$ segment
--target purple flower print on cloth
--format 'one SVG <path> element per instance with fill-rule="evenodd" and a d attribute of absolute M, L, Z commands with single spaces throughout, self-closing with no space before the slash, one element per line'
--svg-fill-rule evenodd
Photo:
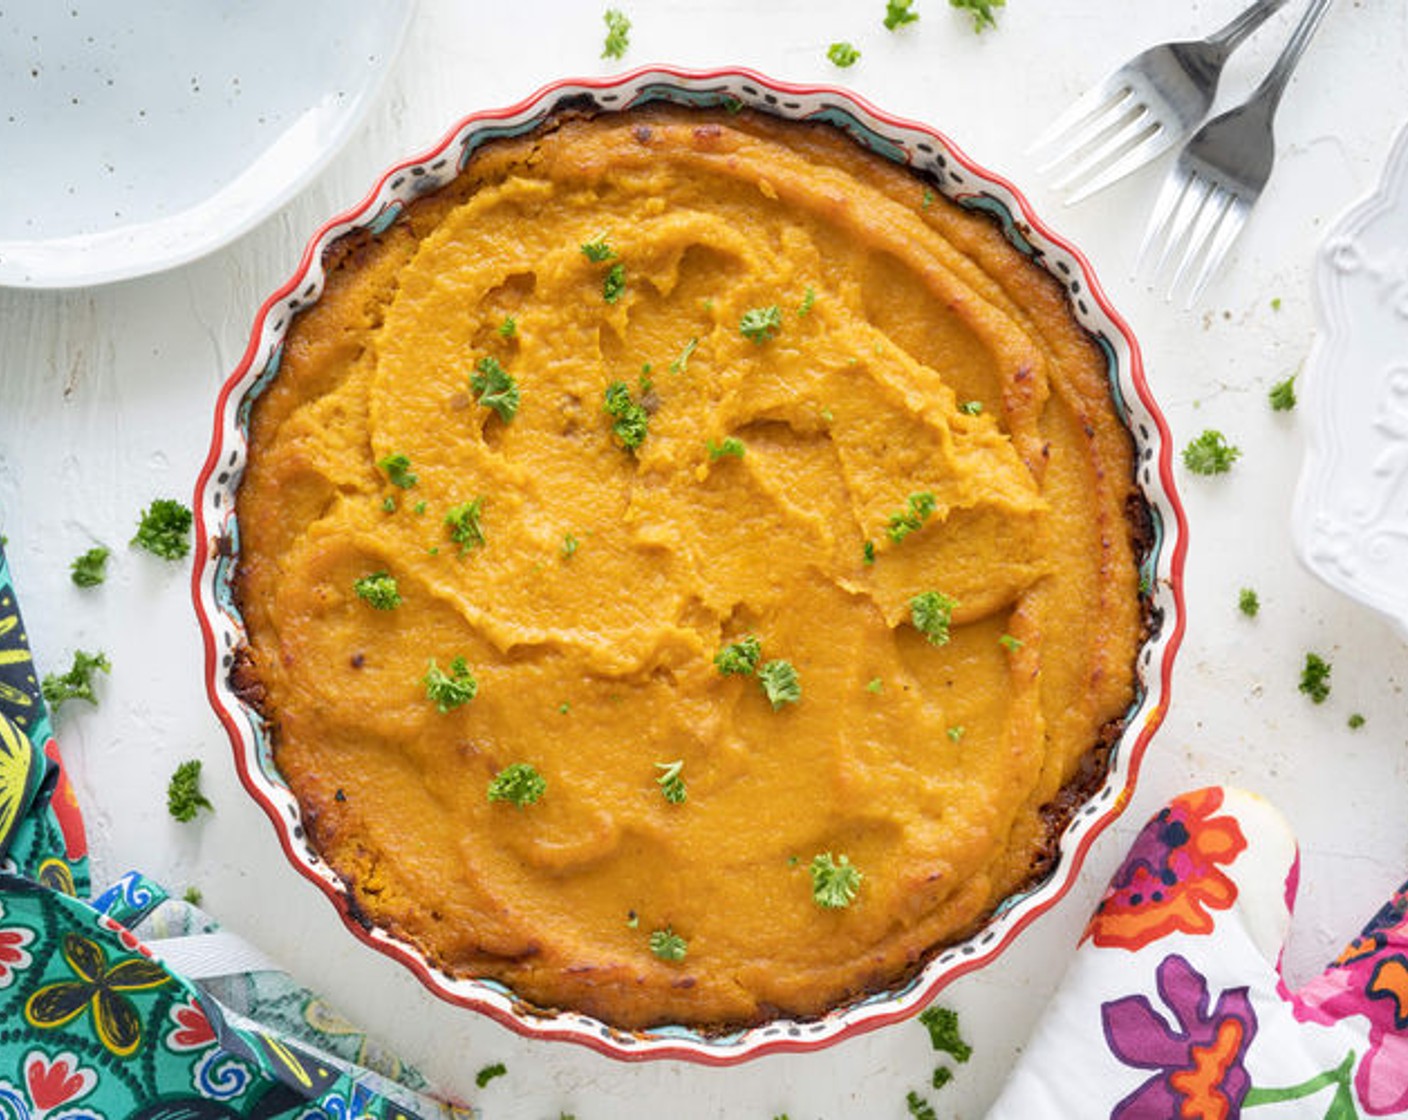
<path fill-rule="evenodd" d="M 1401 888 L 1325 971 L 1294 994 L 1284 992 L 1298 1021 L 1328 1025 L 1355 1016 L 1363 1016 L 1369 1023 L 1367 1051 L 1354 1072 L 1354 1085 L 1363 1110 L 1370 1115 L 1402 1115 L 1408 1111 L 1408 888 Z"/>
<path fill-rule="evenodd" d="M 1143 993 L 1102 1004 L 1102 1020 L 1106 1041 L 1112 1054 L 1127 1066 L 1156 1071 L 1145 1083 L 1114 1106 L 1110 1120 L 1233 1120 L 1241 1115 L 1241 1106 L 1251 1084 L 1243 1063 L 1249 1045 L 1256 1032 L 1257 1022 L 1246 987 L 1225 990 L 1210 1010 L 1207 980 L 1183 956 L 1175 954 L 1165 957 L 1156 970 L 1156 989 L 1175 1020 L 1171 1025 Z"/>

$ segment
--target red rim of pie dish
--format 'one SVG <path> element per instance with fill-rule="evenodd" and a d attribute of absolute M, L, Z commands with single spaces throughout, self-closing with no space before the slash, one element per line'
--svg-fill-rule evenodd
<path fill-rule="evenodd" d="M 565 79 L 548 84 L 512 106 L 473 113 L 461 119 L 430 151 L 398 163 L 385 172 L 362 202 L 323 224 L 309 240 L 294 274 L 259 307 L 244 355 L 218 395 L 211 448 L 195 484 L 196 528 L 192 591 L 205 651 L 205 684 L 211 704 L 230 738 L 241 783 L 270 818 L 288 861 L 331 899 L 347 928 L 362 942 L 404 964 L 439 998 L 480 1012 L 528 1038 L 570 1041 L 625 1061 L 668 1058 L 715 1066 L 731 1065 L 766 1053 L 808 1052 L 911 1017 L 952 981 L 994 961 L 1028 925 L 1067 895 L 1094 841 L 1123 810 L 1132 796 L 1145 749 L 1167 710 L 1173 664 L 1185 627 L 1183 572 L 1187 543 L 1186 519 L 1173 482 L 1171 433 L 1149 390 L 1138 345 L 1125 320 L 1112 308 L 1085 255 L 1038 220 L 1018 188 L 969 160 L 943 133 L 929 126 L 888 114 L 840 87 L 783 83 L 740 67 L 701 71 L 654 65 L 607 77 Z M 817 1020 L 777 1021 L 719 1036 L 682 1027 L 622 1032 L 578 1013 L 532 1012 L 498 985 L 447 977 L 431 967 L 415 949 L 359 922 L 337 877 L 313 854 L 288 806 L 277 804 L 257 764 L 241 706 L 226 682 L 237 619 L 215 597 L 218 569 L 229 558 L 221 543 L 243 459 L 243 434 L 237 417 L 253 368 L 270 343 L 269 318 L 282 308 L 285 321 L 295 313 L 294 294 L 308 289 L 327 244 L 355 225 L 367 222 L 396 176 L 416 175 L 446 156 L 466 130 L 521 116 L 576 92 L 640 91 L 652 77 L 681 91 L 698 92 L 705 86 L 749 91 L 746 103 L 765 112 L 788 100 L 819 98 L 872 120 L 889 131 L 920 135 L 963 173 L 998 191 L 997 204 L 1010 213 L 1020 232 L 1070 260 L 1075 271 L 1064 280 L 1068 293 L 1082 292 L 1118 337 L 1107 340 L 1113 369 L 1138 397 L 1139 419 L 1153 428 L 1135 436 L 1141 485 L 1155 517 L 1158 541 L 1146 563 L 1162 623 L 1140 651 L 1143 695 L 1134 706 L 1103 786 L 1076 813 L 1085 817 L 1072 843 L 1073 818 L 1061 835 L 1059 860 L 1047 880 L 997 915 L 962 947 L 962 956 L 944 949 L 902 988 L 839 1009 Z M 1132 434 L 1137 425 L 1130 401 L 1123 404 Z"/>

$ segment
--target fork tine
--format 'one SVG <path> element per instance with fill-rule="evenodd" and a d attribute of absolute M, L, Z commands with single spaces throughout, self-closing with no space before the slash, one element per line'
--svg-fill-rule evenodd
<path fill-rule="evenodd" d="M 1128 148 L 1142 139 L 1145 132 L 1157 124 L 1151 124 L 1151 114 L 1147 105 L 1139 104 L 1133 106 L 1103 133 L 1092 137 L 1085 149 L 1074 153 L 1075 162 L 1052 183 L 1053 189 L 1064 190 L 1079 180 L 1100 170 L 1113 158 L 1119 157 Z"/>
<path fill-rule="evenodd" d="M 1151 127 L 1141 139 L 1072 194 L 1065 200 L 1067 205 L 1072 205 L 1102 190 L 1168 150 L 1177 141 L 1177 134 L 1158 121 L 1154 121 Z"/>
<path fill-rule="evenodd" d="M 1185 174 L 1175 207 L 1169 217 L 1162 234 L 1163 244 L 1152 274 L 1156 277 L 1163 273 L 1173 254 L 1179 246 L 1184 244 L 1189 231 L 1193 226 L 1206 201 L 1211 189 L 1211 183 L 1199 176 L 1185 170 Z"/>
<path fill-rule="evenodd" d="M 1170 298 L 1181 288 L 1183 279 L 1194 266 L 1205 258 L 1215 231 L 1235 199 L 1235 195 L 1226 188 L 1209 183 L 1209 188 L 1196 220 L 1188 235 L 1181 260 L 1168 289 Z"/>
<path fill-rule="evenodd" d="M 1059 145 L 1052 147 L 1038 168 L 1038 173 L 1044 174 L 1074 158 L 1112 129 L 1119 126 L 1134 104 L 1132 90 L 1125 88 L 1094 108 L 1061 136 Z"/>
<path fill-rule="evenodd" d="M 1176 165 L 1165 178 L 1157 198 L 1136 257 L 1135 272 L 1142 271 L 1150 251 L 1167 225 L 1191 179 L 1181 166 Z"/>
<path fill-rule="evenodd" d="M 1104 113 L 1117 106 L 1131 96 L 1130 86 L 1116 72 L 1100 83 L 1090 88 L 1053 121 L 1047 127 L 1027 148 L 1027 153 L 1034 153 L 1057 143 L 1098 113 Z"/>
<path fill-rule="evenodd" d="M 1239 235 L 1249 216 L 1251 207 L 1234 194 L 1216 231 L 1214 239 L 1207 249 L 1201 270 L 1193 283 L 1185 301 L 1185 309 L 1190 308 L 1198 300 L 1207 284 L 1218 271 L 1229 249 Z"/>

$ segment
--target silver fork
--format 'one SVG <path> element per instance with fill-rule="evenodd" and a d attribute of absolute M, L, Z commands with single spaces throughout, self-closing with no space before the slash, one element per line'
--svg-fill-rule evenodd
<path fill-rule="evenodd" d="M 1183 306 L 1191 307 L 1219 267 L 1248 218 L 1270 176 L 1275 156 L 1274 117 L 1288 80 L 1330 4 L 1330 0 L 1312 0 L 1267 76 L 1245 102 L 1204 124 L 1183 149 L 1161 188 L 1141 247 L 1137 267 L 1142 266 L 1152 246 L 1161 240 L 1163 246 L 1152 274 L 1156 278 L 1181 244 L 1182 255 L 1169 288 L 1170 299 L 1193 268 L 1197 269 Z"/>
<path fill-rule="evenodd" d="M 1170 42 L 1148 49 L 1125 64 L 1083 95 L 1045 130 L 1030 150 L 1056 149 L 1039 170 L 1042 175 L 1065 164 L 1053 187 L 1059 191 L 1080 184 L 1066 202 L 1072 204 L 1104 188 L 1167 150 L 1203 119 L 1213 102 L 1223 68 L 1230 54 L 1262 23 L 1283 6 L 1287 0 L 1257 0 L 1220 30 L 1202 40 Z"/>

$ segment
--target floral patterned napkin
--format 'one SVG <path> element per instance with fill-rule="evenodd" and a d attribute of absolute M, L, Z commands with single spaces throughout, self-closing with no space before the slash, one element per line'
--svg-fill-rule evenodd
<path fill-rule="evenodd" d="M 155 952 L 168 939 L 186 940 L 216 934 L 217 924 L 191 904 L 169 899 L 160 886 L 133 872 L 91 897 L 83 824 L 54 739 L 4 553 L 0 543 L 0 1116 L 8 1120 L 55 1120 L 356 1117 L 385 1120 L 474 1116 L 427 1093 L 424 1079 L 376 1047 L 318 998 L 273 968 L 190 979 L 176 973 Z"/>
<path fill-rule="evenodd" d="M 1280 976 L 1279 961 L 1300 874 L 1295 841 L 1284 819 L 1267 802 L 1240 790 L 1214 787 L 1176 797 L 1144 827 L 1083 934 L 1078 954 L 1021 1062 L 989 1116 L 990 1120 L 1107 1116 L 1114 1120 L 1213 1120 L 1299 1118 L 1335 1120 L 1408 1115 L 1408 887 L 1400 888 L 1324 973 L 1292 992 Z"/>

